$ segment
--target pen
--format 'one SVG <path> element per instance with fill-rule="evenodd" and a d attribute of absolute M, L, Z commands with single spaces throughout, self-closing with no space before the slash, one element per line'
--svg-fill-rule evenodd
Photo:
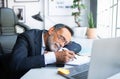
<path fill-rule="evenodd" d="M 77 59 L 75 56 L 73 57 L 76 59 Z"/>
<path fill-rule="evenodd" d="M 79 53 L 76 53 L 76 55 L 81 56 Z"/>

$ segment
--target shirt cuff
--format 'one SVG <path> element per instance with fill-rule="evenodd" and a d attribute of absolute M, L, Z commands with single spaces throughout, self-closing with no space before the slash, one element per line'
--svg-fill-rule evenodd
<path fill-rule="evenodd" d="M 57 62 L 56 61 L 56 57 L 54 52 L 49 52 L 46 54 L 44 54 L 45 60 L 45 65 L 49 64 Z"/>

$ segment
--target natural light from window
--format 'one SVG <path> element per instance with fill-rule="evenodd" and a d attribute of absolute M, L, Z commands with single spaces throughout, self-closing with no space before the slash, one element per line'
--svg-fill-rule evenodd
<path fill-rule="evenodd" d="M 119 23 L 120 19 L 120 0 L 98 0 L 98 1 L 97 5 L 98 3 L 97 10 L 97 22 L 98 36 L 102 38 L 107 38 L 116 37 L 120 36 L 120 21 Z"/>

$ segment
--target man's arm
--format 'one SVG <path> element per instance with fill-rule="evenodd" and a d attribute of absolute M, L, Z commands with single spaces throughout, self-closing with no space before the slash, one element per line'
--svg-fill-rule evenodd
<path fill-rule="evenodd" d="M 45 66 L 44 57 L 44 55 L 35 55 L 35 48 L 31 47 L 31 43 L 29 43 L 28 39 L 29 41 L 29 39 L 21 35 L 19 36 L 18 37 L 18 38 L 14 47 L 12 56 L 11 65 L 12 66 L 10 66 L 12 70 L 18 71 L 22 71 L 31 69 L 32 68 L 36 68 Z"/>

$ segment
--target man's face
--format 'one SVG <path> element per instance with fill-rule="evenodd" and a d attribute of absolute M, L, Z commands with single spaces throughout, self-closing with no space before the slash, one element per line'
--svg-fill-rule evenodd
<path fill-rule="evenodd" d="M 50 51 L 55 51 L 53 52 L 57 51 L 62 47 L 63 47 L 70 42 L 71 38 L 71 35 L 68 29 L 64 28 L 61 29 L 57 31 L 53 30 L 53 32 L 52 30 L 47 40 L 47 45 Z"/>

